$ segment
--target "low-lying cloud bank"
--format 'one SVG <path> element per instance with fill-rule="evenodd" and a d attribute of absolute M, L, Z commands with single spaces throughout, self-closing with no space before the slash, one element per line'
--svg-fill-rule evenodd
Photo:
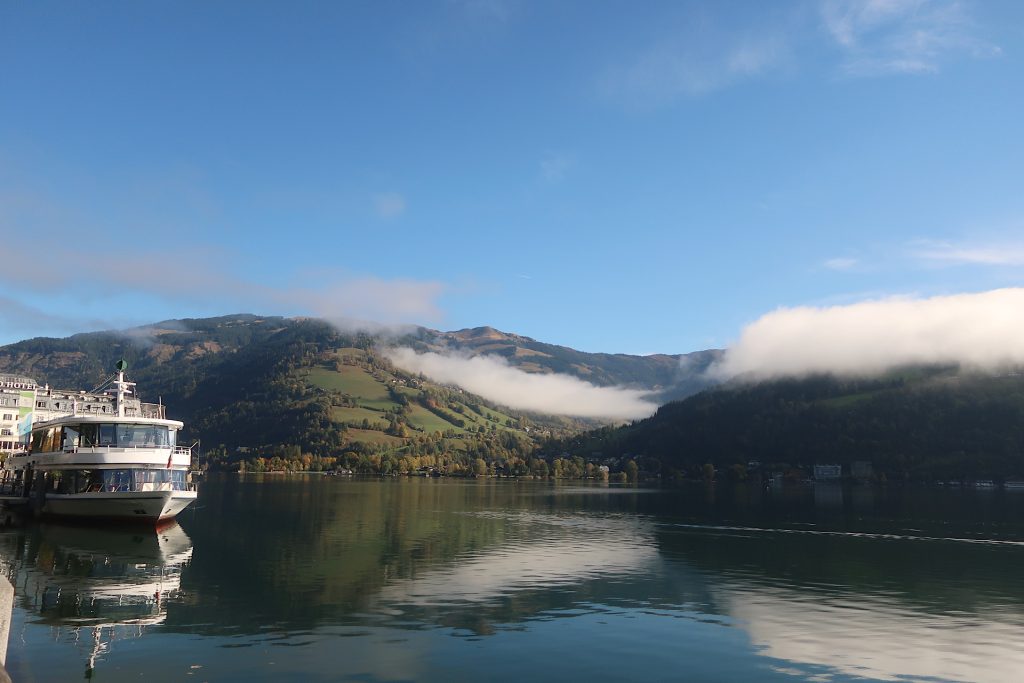
<path fill-rule="evenodd" d="M 1024 288 L 1009 288 L 980 293 L 926 298 L 889 298 L 843 306 L 783 308 L 765 315 L 745 328 L 738 342 L 728 349 L 723 359 L 708 371 L 715 377 L 723 380 L 740 375 L 755 379 L 823 373 L 842 375 L 873 375 L 902 365 L 954 363 L 981 370 L 995 370 L 1008 365 L 1024 365 Z"/>
<path fill-rule="evenodd" d="M 421 373 L 438 382 L 457 385 L 468 391 L 512 408 L 550 414 L 613 419 L 636 419 L 651 415 L 657 408 L 657 404 L 644 399 L 648 392 L 616 387 L 598 387 L 572 376 L 560 374 L 533 374 L 512 367 L 503 358 L 492 356 L 468 357 L 435 353 L 418 354 L 408 347 L 388 350 L 387 355 L 397 366 L 412 372 Z"/>

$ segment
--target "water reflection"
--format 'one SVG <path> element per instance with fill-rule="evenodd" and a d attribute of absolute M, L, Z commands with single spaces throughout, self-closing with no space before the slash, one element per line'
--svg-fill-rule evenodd
<path fill-rule="evenodd" d="M 369 610 L 383 616 L 388 623 L 432 623 L 478 635 L 489 634 L 500 628 L 517 628 L 522 621 L 580 614 L 581 610 L 592 611 L 604 600 L 630 593 L 629 584 L 656 571 L 660 563 L 654 542 L 653 526 L 647 521 L 633 517 L 607 515 L 597 517 L 566 513 L 541 513 L 522 511 L 497 512 L 477 513 L 480 522 L 531 530 L 530 535 L 498 546 L 474 548 L 411 576 L 394 579 L 379 590 Z"/>
<path fill-rule="evenodd" d="M 501 485 L 423 480 L 325 482 L 293 479 L 260 484 L 224 480 L 225 495 L 209 503 L 201 522 L 190 526 L 199 551 L 184 581 L 196 598 L 187 610 L 175 614 L 171 625 L 201 632 L 218 621 L 216 612 L 231 611 L 236 635 L 264 633 L 268 624 L 290 629 L 310 629 L 322 624 L 408 626 L 435 622 L 421 608 L 439 609 L 445 625 L 457 620 L 458 606 L 497 602 L 506 608 L 499 618 L 516 620 L 524 615 L 512 606 L 529 593 L 540 598 L 540 611 L 584 584 L 644 573 L 657 558 L 651 525 L 634 514 L 638 493 L 565 487 L 550 489 L 529 483 Z M 468 619 L 457 621 L 464 626 L 480 620 L 476 605 Z M 245 572 L 237 572 L 237 560 L 248 557 Z"/>
<path fill-rule="evenodd" d="M 729 615 L 749 636 L 752 645 L 761 656 L 779 660 L 778 671 L 838 678 L 1012 681 L 1024 667 L 1024 654 L 1015 645 L 1024 641 L 1024 585 L 1021 581 L 1023 548 L 1014 543 L 969 541 L 892 535 L 876 536 L 837 532 L 706 528 L 665 525 L 659 532 L 659 545 L 667 562 L 705 573 L 717 612 Z"/>
<path fill-rule="evenodd" d="M 661 491 L 524 482 L 406 480 L 356 481 L 322 477 L 216 478 L 204 483 L 203 506 L 187 513 L 170 533 L 151 537 L 45 526 L 0 536 L 0 551 L 18 588 L 17 609 L 25 614 L 22 641 L 8 655 L 24 662 L 51 645 L 39 629 L 57 629 L 78 647 L 84 662 L 133 632 L 133 660 L 116 646 L 101 669 L 112 678 L 115 658 L 126 681 L 163 664 L 181 664 L 184 651 L 206 679 L 507 680 L 623 679 L 768 680 L 1012 680 L 1024 664 L 1017 647 L 1024 637 L 1024 496 L 840 487 L 694 487 Z M 43 679 L 59 678 L 64 669 L 49 661 Z"/>
<path fill-rule="evenodd" d="M 73 643 L 86 662 L 86 678 L 90 677 L 115 641 L 141 637 L 149 627 L 166 620 L 168 602 L 180 596 L 181 573 L 190 561 L 193 550 L 191 540 L 177 524 L 160 529 L 109 529 L 51 524 L 40 524 L 0 535 L 0 567 L 15 587 L 17 608 L 24 611 L 28 623 L 49 627 L 51 639 Z"/>
<path fill-rule="evenodd" d="M 990 682 L 1014 681 L 1024 669 L 1024 654 L 1012 644 L 1024 642 L 1024 627 L 1018 616 L 998 609 L 990 613 L 938 614 L 915 611 L 891 596 L 868 596 L 850 593 L 827 596 L 790 589 L 759 589 L 752 591 L 741 585 L 723 585 L 718 592 L 725 609 L 742 622 L 753 643 L 766 656 L 796 664 L 826 667 L 835 674 L 890 680 L 905 679 L 918 680 L 925 679 Z"/>
<path fill-rule="evenodd" d="M 1012 646 L 1022 638 L 1024 549 L 1010 544 L 1024 539 L 1015 511 L 972 496 L 937 499 L 929 492 L 884 492 L 866 487 L 785 487 L 765 493 L 758 487 L 709 488 L 662 492 L 523 484 L 425 481 L 314 483 L 294 480 L 249 487 L 230 481 L 225 505 L 195 530 L 200 552 L 185 578 L 200 598 L 169 626 L 209 632 L 221 628 L 212 608 L 231 611 L 234 639 L 252 633 L 251 643 L 259 645 L 269 623 L 275 632 L 309 634 L 370 638 L 375 628 L 412 632 L 444 628 L 471 641 L 486 637 L 495 649 L 506 633 L 527 633 L 558 642 L 542 624 L 579 622 L 595 640 L 602 624 L 613 624 L 622 642 L 649 655 L 655 648 L 676 654 L 663 662 L 666 671 L 689 667 L 710 648 L 721 647 L 733 675 L 775 678 L 890 679 L 902 676 L 1002 681 L 1023 662 Z M 402 671 L 431 679 L 414 655 L 417 636 L 405 635 Z M 243 577 L 232 569 L 230 556 L 250 558 Z M 633 638 L 638 619 L 654 619 L 642 638 Z M 674 642 L 684 632 L 700 645 Z M 627 673 L 609 666 L 604 677 Z"/>

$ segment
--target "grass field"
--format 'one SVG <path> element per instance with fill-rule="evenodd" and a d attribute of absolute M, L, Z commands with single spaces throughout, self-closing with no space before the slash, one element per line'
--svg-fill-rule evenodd
<path fill-rule="evenodd" d="M 308 374 L 308 379 L 313 385 L 328 390 L 339 391 L 349 394 L 364 403 L 377 402 L 386 402 L 390 403 L 386 386 L 360 367 L 354 366 L 343 366 L 340 372 L 332 369 L 321 367 L 311 369 Z"/>
<path fill-rule="evenodd" d="M 384 412 L 396 409 L 398 405 L 392 400 L 385 382 L 377 379 L 362 365 L 341 365 L 339 370 L 331 363 L 326 366 L 311 368 L 306 374 L 306 381 L 320 389 L 347 394 L 355 400 L 356 407 L 334 407 L 331 411 L 332 420 L 339 423 L 360 424 L 365 418 L 372 426 L 381 428 L 388 423 Z M 409 398 L 408 422 L 412 428 L 428 433 L 454 430 L 460 435 L 466 435 L 482 426 L 489 431 L 493 425 L 502 430 L 510 430 L 505 424 L 508 416 L 496 410 L 482 406 L 479 413 L 467 407 L 463 413 L 443 410 L 451 415 L 447 420 L 418 404 L 421 389 L 405 386 L 395 386 L 396 390 Z M 399 447 L 405 443 L 402 439 L 371 429 L 349 429 L 349 440 Z M 366 359 L 366 351 L 345 348 L 336 352 L 338 359 L 346 356 L 359 360 Z M 460 420 L 466 422 L 466 428 L 461 428 L 449 420 Z"/>
<path fill-rule="evenodd" d="M 411 424 L 428 432 L 439 431 L 443 432 L 449 429 L 453 429 L 457 431 L 462 432 L 460 428 L 419 405 L 410 405 L 411 411 L 407 418 Z"/>
<path fill-rule="evenodd" d="M 495 422 L 499 429 L 511 430 L 506 425 L 506 421 L 509 416 L 480 405 L 481 414 L 477 414 L 474 410 L 469 412 L 477 417 L 477 422 L 489 426 Z"/>
<path fill-rule="evenodd" d="M 351 408 L 349 407 L 334 407 L 331 411 L 332 420 L 339 422 L 361 422 L 364 418 L 373 423 L 387 424 L 387 420 L 384 414 L 380 412 L 360 407 Z"/>
<path fill-rule="evenodd" d="M 398 407 L 398 404 L 386 399 L 382 400 L 372 400 L 358 399 L 359 405 L 375 409 L 379 411 L 389 411 Z"/>
<path fill-rule="evenodd" d="M 397 447 L 405 444 L 404 440 L 398 437 L 392 436 L 378 431 L 358 429 L 350 429 L 348 433 L 350 441 L 357 442 L 384 444 Z"/>

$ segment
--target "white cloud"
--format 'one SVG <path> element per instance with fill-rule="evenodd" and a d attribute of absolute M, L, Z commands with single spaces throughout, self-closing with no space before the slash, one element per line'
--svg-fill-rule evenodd
<path fill-rule="evenodd" d="M 147 320 L 98 320 L 95 311 L 126 309 L 107 304 L 126 294 L 126 273 L 134 273 L 128 288 L 132 297 L 146 297 L 166 311 L 166 304 L 189 311 L 197 307 L 222 312 L 248 311 L 285 315 L 315 315 L 351 327 L 354 320 L 373 320 L 378 325 L 439 323 L 444 317 L 438 301 L 448 287 L 440 281 L 382 277 L 336 270 L 317 270 L 308 264 L 299 270 L 294 282 L 274 282 L 273 274 L 242 267 L 247 258 L 236 244 L 215 245 L 194 240 L 179 240 L 170 245 L 136 240 L 125 243 L 102 229 L 94 229 L 96 222 L 70 212 L 42 211 L 26 201 L 20 211 L 0 209 L 0 231 L 9 228 L 15 240 L 10 246 L 12 252 L 43 248 L 51 264 L 114 264 L 109 267 L 91 268 L 86 276 L 75 267 L 58 267 L 43 278 L 22 259 L 12 259 L 8 265 L 10 303 L 1 307 L 0 320 L 19 333 L 59 333 L 142 324 Z M 84 312 L 80 315 L 36 310 L 12 300 L 28 302 L 42 298 L 72 300 L 75 306 L 62 305 L 62 310 Z M 405 205 L 400 196 L 382 195 L 380 209 L 391 216 Z M 96 236 L 84 243 L 76 235 L 85 231 Z M 145 310 L 137 305 L 131 309 L 136 316 Z M 372 323 L 360 323 L 360 329 L 371 329 Z M 158 264 L 160 269 L 147 272 Z"/>
<path fill-rule="evenodd" d="M 1024 266 L 1024 244 L 1019 243 L 989 244 L 957 244 L 946 242 L 921 242 L 912 251 L 912 256 L 918 259 L 942 265 L 984 265 L 1007 266 Z"/>
<path fill-rule="evenodd" d="M 344 272 L 306 270 L 299 282 L 273 285 L 244 273 L 236 274 L 220 265 L 238 257 L 229 252 L 204 250 L 181 246 L 172 250 L 162 247 L 151 251 L 138 247 L 119 253 L 123 263 L 175 263 L 171 276 L 140 277 L 132 280 L 131 294 L 190 311 L 197 306 L 224 313 L 242 311 L 290 316 L 311 315 L 324 318 L 340 327 L 382 332 L 397 326 L 440 323 L 445 317 L 438 299 L 450 289 L 442 281 L 405 278 L 392 279 Z M 80 305 L 66 308 L 70 310 L 102 310 L 104 302 L 114 301 L 124 291 L 124 271 L 114 268 L 99 268 L 89 272 L 89 287 L 68 288 L 74 268 L 55 273 L 53 278 L 18 278 L 20 293 L 49 297 L 69 292 Z M 67 333 L 142 324 L 147 320 L 97 320 L 95 316 L 53 315 L 0 299 L 0 320 L 23 333 L 36 334 L 35 330 L 45 330 L 49 333 Z M 47 251 L 53 262 L 78 263 L 103 263 L 109 251 L 102 243 L 79 245 L 73 251 L 55 246 Z"/>
<path fill-rule="evenodd" d="M 201 182 L 166 180 L 166 174 L 149 175 L 114 194 L 112 178 L 95 185 L 103 190 L 94 205 L 83 205 L 45 188 L 43 163 L 18 166 L 12 174 L 0 165 L 5 184 L 0 182 L 0 230 L 8 253 L 45 253 L 50 268 L 45 277 L 39 277 L 38 266 L 24 258 L 9 259 L 5 265 L 6 289 L 0 302 L 0 339 L 44 334 L 61 334 L 145 324 L 155 317 L 214 315 L 244 311 L 270 315 L 315 315 L 349 327 L 364 319 L 389 327 L 442 322 L 444 315 L 438 301 L 450 288 L 441 281 L 383 277 L 372 273 L 348 271 L 336 265 L 345 262 L 336 250 L 309 248 L 303 259 L 281 255 L 265 268 L 255 242 L 246 238 L 257 228 L 232 223 L 210 208 Z M 375 207 L 384 218 L 398 216 L 406 207 L 405 198 L 393 191 L 376 196 Z M 173 234 L 174 240 L 146 239 Z M 373 329 L 373 324 L 360 322 L 360 329 Z M 303 232 L 301 222 L 292 230 Z"/>
<path fill-rule="evenodd" d="M 550 414 L 597 418 L 622 419 L 634 419 L 648 416 L 657 409 L 657 404 L 644 399 L 648 392 L 617 387 L 597 387 L 573 376 L 558 374 L 531 374 L 510 366 L 503 358 L 489 355 L 470 357 L 432 353 L 418 354 L 407 348 L 394 348 L 387 354 L 396 365 L 409 371 L 423 374 L 438 382 L 453 384 L 493 401 L 513 408 Z"/>
<path fill-rule="evenodd" d="M 711 369 L 713 375 L 724 378 L 743 375 L 754 379 L 822 373 L 845 375 L 871 375 L 904 365 L 920 363 L 956 363 L 983 370 L 994 370 L 1009 364 L 1024 364 L 1024 287 L 978 293 L 926 298 L 889 298 L 843 306 L 782 308 L 762 317 L 744 329 L 738 342 L 728 349 L 723 359 Z"/>
<path fill-rule="evenodd" d="M 401 215 L 406 211 L 407 205 L 406 199 L 400 194 L 395 192 L 388 192 L 375 195 L 373 199 L 375 211 L 379 217 L 386 219 L 396 218 Z"/>
<path fill-rule="evenodd" d="M 859 76 L 926 73 L 937 72 L 944 61 L 961 56 L 995 56 L 1001 52 L 998 47 L 978 37 L 976 26 L 962 3 L 957 0 L 831 0 L 821 5 L 822 21 L 826 30 L 843 53 L 843 70 L 850 75 Z"/>

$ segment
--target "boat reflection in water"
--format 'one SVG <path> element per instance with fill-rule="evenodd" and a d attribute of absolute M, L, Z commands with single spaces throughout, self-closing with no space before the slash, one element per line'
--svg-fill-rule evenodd
<path fill-rule="evenodd" d="M 54 640 L 70 640 L 81 651 L 86 661 L 86 678 L 91 678 L 95 669 L 117 640 L 141 637 L 149 626 L 163 622 L 167 613 L 167 602 L 181 592 L 181 571 L 191 560 L 193 549 L 191 540 L 177 523 L 158 529 L 95 528 L 49 524 L 36 525 L 19 533 L 0 536 L 0 561 L 16 592 L 16 605 L 27 613 L 30 623 L 50 625 Z"/>

